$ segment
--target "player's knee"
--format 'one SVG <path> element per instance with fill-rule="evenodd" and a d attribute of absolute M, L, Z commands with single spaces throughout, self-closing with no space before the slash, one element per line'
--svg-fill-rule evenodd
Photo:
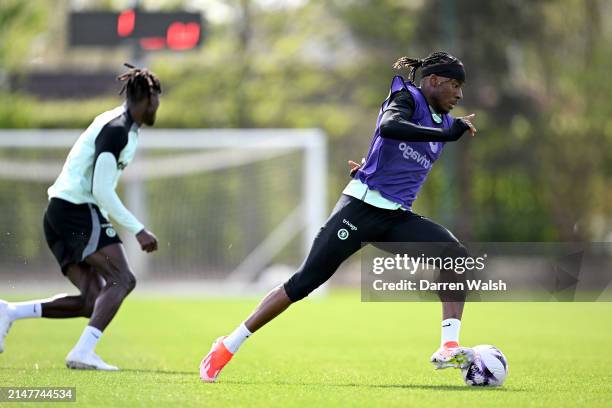
<path fill-rule="evenodd" d="M 135 289 L 136 285 L 136 278 L 132 272 L 131 271 L 127 271 L 124 275 L 125 275 L 124 279 L 124 283 L 123 287 L 125 288 L 127 292 L 126 295 L 133 291 Z"/>
<path fill-rule="evenodd" d="M 294 274 L 284 285 L 287 295 L 292 302 L 296 302 L 308 296 L 313 291 L 325 282 L 326 279 L 319 279 L 320 275 L 313 273 L 307 273 L 306 270 L 301 270 Z"/>
<path fill-rule="evenodd" d="M 110 281 L 107 281 L 107 287 L 109 284 L 115 287 L 121 289 L 123 296 L 127 296 L 131 292 L 132 292 L 136 285 L 136 279 L 133 273 L 129 270 L 123 270 L 118 273 L 115 278 Z"/>
<path fill-rule="evenodd" d="M 465 258 L 469 256 L 469 253 L 467 249 L 464 245 L 457 241 L 456 242 L 452 242 L 447 245 L 444 251 L 444 257 L 457 258 Z"/>
<path fill-rule="evenodd" d="M 296 302 L 302 299 L 307 296 L 309 292 L 308 292 L 297 286 L 295 282 L 291 278 L 285 282 L 283 286 L 288 297 L 292 303 Z"/>
<path fill-rule="evenodd" d="M 456 250 L 459 256 L 463 258 L 466 258 L 470 256 L 469 252 L 467 249 L 463 244 L 459 243 L 458 244 Z"/>

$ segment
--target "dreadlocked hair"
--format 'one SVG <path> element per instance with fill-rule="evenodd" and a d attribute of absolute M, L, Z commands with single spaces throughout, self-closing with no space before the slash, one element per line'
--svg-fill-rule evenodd
<path fill-rule="evenodd" d="M 139 68 L 127 63 L 123 64 L 130 70 L 118 76 L 117 80 L 123 82 L 122 90 L 118 93 L 121 95 L 125 93 L 128 100 L 136 102 L 148 97 L 153 93 L 151 92 L 161 93 L 161 85 L 159 80 L 154 73 L 145 68 Z"/>
<path fill-rule="evenodd" d="M 438 51 L 431 54 L 424 59 L 417 59 L 405 57 L 406 56 L 400 58 L 393 64 L 393 68 L 398 70 L 405 69 L 409 69 L 409 77 L 411 82 L 415 82 L 416 73 L 417 69 L 439 64 L 457 63 L 461 62 L 455 57 L 445 52 Z"/>

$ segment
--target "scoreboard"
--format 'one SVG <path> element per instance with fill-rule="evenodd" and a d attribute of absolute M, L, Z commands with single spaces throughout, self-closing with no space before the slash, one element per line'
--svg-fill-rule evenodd
<path fill-rule="evenodd" d="M 78 12 L 73 11 L 69 13 L 68 35 L 68 44 L 73 47 L 113 47 L 131 44 L 137 44 L 142 50 L 161 50 L 166 49 L 182 51 L 196 48 L 201 45 L 203 34 L 203 20 L 200 13 L 184 12 L 148 12 L 135 9 L 128 9 L 121 12 L 94 11 Z"/>

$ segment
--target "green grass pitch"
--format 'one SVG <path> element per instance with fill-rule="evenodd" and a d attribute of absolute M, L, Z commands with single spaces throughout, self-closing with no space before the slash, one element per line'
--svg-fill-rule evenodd
<path fill-rule="evenodd" d="M 434 371 L 427 360 L 439 343 L 440 305 L 436 303 L 361 303 L 358 292 L 343 292 L 301 302 L 249 339 L 223 372 L 216 384 L 202 384 L 198 377 L 198 364 L 216 337 L 227 333 L 247 315 L 256 303 L 256 299 L 196 300 L 138 298 L 138 294 L 128 299 L 98 345 L 97 352 L 110 363 L 118 365 L 124 370 L 117 373 L 73 371 L 64 367 L 64 358 L 87 321 L 83 319 L 57 320 L 41 319 L 16 321 L 6 341 L 6 352 L 0 355 L 0 386 L 75 386 L 78 400 L 65 406 L 83 406 L 272 407 L 337 406 L 366 407 L 612 407 L 612 359 L 609 346 L 612 335 L 612 303 L 471 303 L 466 305 L 461 340 L 464 345 L 494 344 L 504 352 L 509 361 L 510 373 L 503 387 L 487 389 L 471 388 L 464 385 L 457 369 Z"/>

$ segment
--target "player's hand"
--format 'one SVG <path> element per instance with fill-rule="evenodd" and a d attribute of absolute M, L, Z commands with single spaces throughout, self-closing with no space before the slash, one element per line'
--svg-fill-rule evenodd
<path fill-rule="evenodd" d="M 158 249 L 158 242 L 156 236 L 151 232 L 146 229 L 144 229 L 135 235 L 140 245 L 142 250 L 148 253 L 152 252 Z"/>
<path fill-rule="evenodd" d="M 359 164 L 351 160 L 349 160 L 348 163 L 350 168 L 350 172 L 349 173 L 350 177 L 354 177 L 355 173 L 361 168 L 361 164 Z M 362 164 L 365 163 L 365 159 L 362 158 Z"/>
<path fill-rule="evenodd" d="M 477 130 L 473 124 L 473 120 L 475 116 L 475 114 L 471 114 L 466 116 L 458 118 L 468 125 L 469 127 L 468 131 L 470 132 L 471 136 L 474 136 L 477 131 Z"/>

